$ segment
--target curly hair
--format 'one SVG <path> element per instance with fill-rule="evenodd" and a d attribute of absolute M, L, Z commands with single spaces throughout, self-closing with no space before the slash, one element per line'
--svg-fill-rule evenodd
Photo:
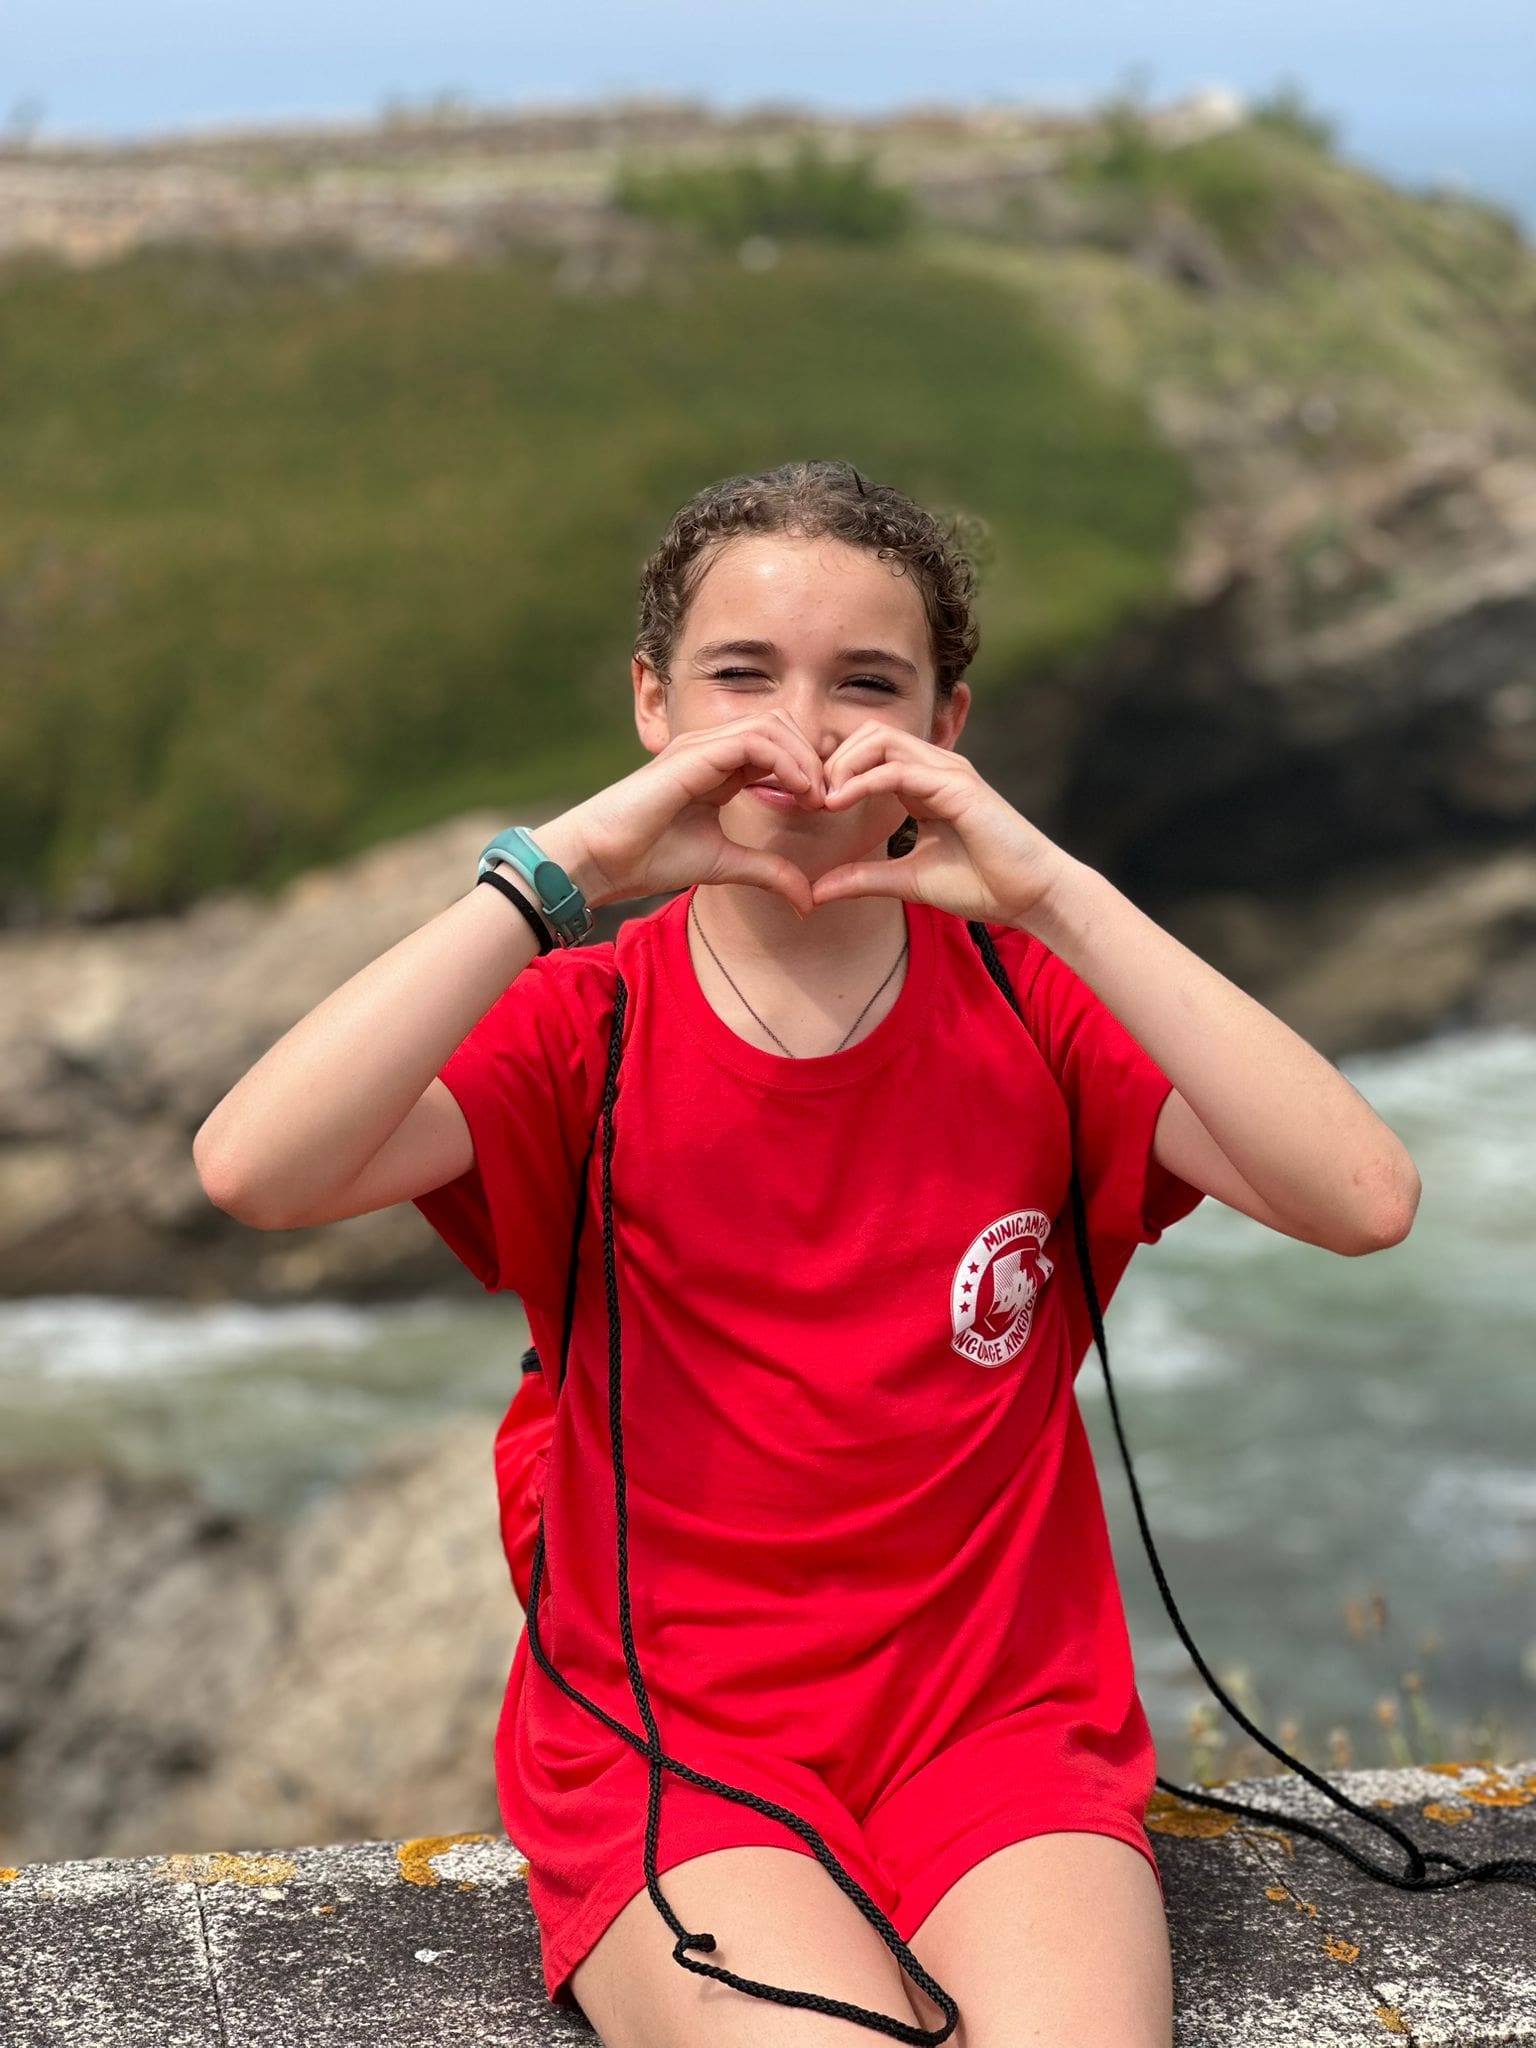
<path fill-rule="evenodd" d="M 978 561 L 984 560 L 990 532 L 984 521 L 971 514 L 934 515 L 893 486 L 867 482 L 850 462 L 800 460 L 760 474 L 732 476 L 703 488 L 678 509 L 660 543 L 645 562 L 639 588 L 639 631 L 632 651 L 664 678 L 669 672 L 682 624 L 697 588 L 725 542 L 738 535 L 790 533 L 807 538 L 829 536 L 899 562 L 917 579 L 928 621 L 938 704 L 945 703 L 976 654 L 980 636 L 975 614 Z"/>

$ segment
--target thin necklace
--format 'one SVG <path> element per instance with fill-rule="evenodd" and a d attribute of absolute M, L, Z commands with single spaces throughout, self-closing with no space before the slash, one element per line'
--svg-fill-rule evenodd
<path fill-rule="evenodd" d="M 790 1058 L 803 1057 L 792 1052 L 750 1004 L 721 961 L 704 933 L 697 917 L 696 896 L 690 898 L 689 910 L 694 927 L 716 964 L 744 1005 L 764 1029 Z M 889 982 L 907 955 L 908 941 L 904 932 L 902 949 L 892 967 L 854 1020 L 834 1051 L 842 1050 L 867 1011 Z"/>

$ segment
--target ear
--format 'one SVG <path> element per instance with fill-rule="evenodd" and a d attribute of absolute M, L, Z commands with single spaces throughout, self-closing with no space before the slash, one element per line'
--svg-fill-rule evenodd
<path fill-rule="evenodd" d="M 635 694 L 635 718 L 637 731 L 643 746 L 653 755 L 660 753 L 673 737 L 667 714 L 669 687 L 644 657 L 634 656 L 632 660 L 632 682 Z"/>
<path fill-rule="evenodd" d="M 953 748 L 966 722 L 971 702 L 970 684 L 960 679 L 955 685 L 949 699 L 936 708 L 930 740 L 933 744 Z"/>

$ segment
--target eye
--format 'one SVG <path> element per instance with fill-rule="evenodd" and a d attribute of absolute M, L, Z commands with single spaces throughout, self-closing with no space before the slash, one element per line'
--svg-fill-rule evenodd
<path fill-rule="evenodd" d="M 897 694 L 896 686 L 885 679 L 873 676 L 862 676 L 848 679 L 851 684 L 867 686 L 887 694 Z M 739 677 L 760 676 L 762 672 L 738 668 L 731 668 L 713 673 L 711 679 L 729 679 Z"/>

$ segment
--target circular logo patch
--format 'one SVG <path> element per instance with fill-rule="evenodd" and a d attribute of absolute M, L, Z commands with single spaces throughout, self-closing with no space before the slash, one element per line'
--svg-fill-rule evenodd
<path fill-rule="evenodd" d="M 976 1237 L 955 1268 L 951 1291 L 952 1346 L 958 1353 L 985 1367 L 997 1367 L 1015 1356 L 1028 1340 L 1036 1297 L 1055 1264 L 1043 1254 L 1052 1221 L 1039 1209 L 1010 1212 L 991 1223 Z"/>

